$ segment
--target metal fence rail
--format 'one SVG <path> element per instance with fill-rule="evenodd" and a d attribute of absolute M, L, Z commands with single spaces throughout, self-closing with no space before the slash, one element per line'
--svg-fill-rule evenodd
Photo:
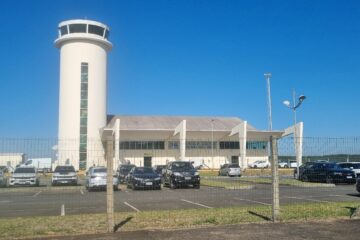
<path fill-rule="evenodd" d="M 146 189 L 133 189 L 129 182 L 116 183 L 116 190 L 109 196 L 113 188 L 103 189 L 88 189 L 92 177 L 89 173 L 89 167 L 107 166 L 107 159 L 114 159 L 114 142 L 105 143 L 102 155 L 103 162 L 91 161 L 86 170 L 80 170 L 76 172 L 77 183 L 73 185 L 65 185 L 53 186 L 54 174 L 58 156 L 58 139 L 14 139 L 4 138 L 0 139 L 0 164 L 2 171 L 0 178 L 0 219 L 6 219 L 35 217 L 70 216 L 77 220 L 77 226 L 86 228 L 87 220 L 99 227 L 93 229 L 97 232 L 106 231 L 106 226 L 113 226 L 107 230 L 120 229 L 129 230 L 147 228 L 170 228 L 263 221 L 268 220 L 315 219 L 351 215 L 359 204 L 360 196 L 356 188 L 357 165 L 352 168 L 348 167 L 344 170 L 319 171 L 311 174 L 300 168 L 300 180 L 294 178 L 294 168 L 290 165 L 281 165 L 280 161 L 289 163 L 295 159 L 293 138 L 289 137 L 273 141 L 273 149 L 267 149 L 267 140 L 248 140 L 245 160 L 240 154 L 240 146 L 233 141 L 213 141 L 209 139 L 188 140 L 186 147 L 186 160 L 192 162 L 200 176 L 200 187 L 190 183 L 174 187 L 170 184 L 162 184 L 160 189 L 155 189 L 149 184 Z M 115 172 L 120 164 L 133 164 L 138 167 L 164 165 L 180 158 L 178 140 L 143 139 L 139 141 L 120 141 L 120 159 L 113 161 L 113 174 L 106 181 L 111 184 L 114 179 L 118 179 L 120 172 Z M 326 166 L 335 162 L 360 162 L 360 149 L 359 138 L 304 138 L 302 162 L 307 166 L 316 163 Z M 51 172 L 37 173 L 36 178 L 40 181 L 35 186 L 19 185 L 11 187 L 9 183 L 15 176 L 14 169 L 28 160 L 40 158 L 51 158 Z M 225 168 L 218 169 L 225 164 L 242 165 L 241 160 L 246 162 L 240 173 L 240 177 Z M 67 149 L 76 159 L 79 154 L 77 147 Z M 68 146 L 75 146 L 78 142 L 70 139 Z M 103 218 L 107 212 L 115 214 L 107 218 Z M 19 179 L 26 179 L 25 175 L 18 175 Z M 184 170 L 179 178 L 187 176 Z M 255 168 L 255 161 L 260 161 Z M 89 217 L 81 218 L 84 214 Z M 78 160 L 73 164 L 79 164 Z M 113 203 L 109 202 L 113 197 Z"/>

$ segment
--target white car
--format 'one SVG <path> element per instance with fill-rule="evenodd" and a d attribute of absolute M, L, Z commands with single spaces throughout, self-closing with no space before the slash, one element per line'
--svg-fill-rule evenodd
<path fill-rule="evenodd" d="M 251 168 L 266 168 L 270 167 L 270 163 L 268 161 L 264 160 L 259 160 L 257 161 L 256 161 L 252 163 L 251 162 L 248 166 Z"/>
<path fill-rule="evenodd" d="M 22 185 L 35 186 L 39 186 L 39 178 L 36 171 L 35 167 L 17 167 L 9 180 L 9 186 Z"/>
<path fill-rule="evenodd" d="M 338 165 L 342 168 L 344 168 L 349 169 L 353 171 L 357 177 L 360 177 L 360 162 L 341 162 L 343 163 L 338 163 Z"/>

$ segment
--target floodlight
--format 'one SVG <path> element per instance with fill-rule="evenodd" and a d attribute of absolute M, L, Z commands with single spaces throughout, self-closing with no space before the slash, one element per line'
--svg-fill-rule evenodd
<path fill-rule="evenodd" d="M 290 101 L 286 100 L 282 102 L 284 103 L 283 104 L 288 107 L 290 107 Z"/>
<path fill-rule="evenodd" d="M 306 96 L 304 95 L 300 95 L 299 97 L 299 101 L 302 101 L 306 99 Z"/>

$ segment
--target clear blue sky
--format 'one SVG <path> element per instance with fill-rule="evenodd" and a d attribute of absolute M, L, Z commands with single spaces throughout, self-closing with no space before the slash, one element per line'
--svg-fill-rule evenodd
<path fill-rule="evenodd" d="M 305 135 L 314 137 L 329 136 L 337 137 L 360 136 L 360 112 L 358 96 L 360 89 L 360 1 L 303 0 L 263 1 L 216 0 L 118 1 L 89 0 L 85 1 L 30 1 L 2 0 L 1 4 L 0 71 L 0 137 L 57 137 L 58 120 L 59 52 L 52 43 L 57 38 L 57 26 L 60 21 L 77 18 L 84 18 L 101 21 L 109 25 L 111 30 L 110 39 L 115 46 L 109 55 L 108 114 L 153 115 L 236 116 L 246 120 L 258 129 L 267 129 L 266 83 L 263 74 L 268 71 L 272 72 L 273 129 L 284 129 L 293 122 L 292 112 L 283 105 L 282 101 L 291 97 L 293 87 L 298 94 L 304 94 L 308 97 L 298 112 L 298 120 L 305 121 Z"/>

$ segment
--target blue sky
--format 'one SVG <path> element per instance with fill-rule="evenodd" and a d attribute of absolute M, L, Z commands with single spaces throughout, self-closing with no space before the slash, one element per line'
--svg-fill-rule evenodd
<path fill-rule="evenodd" d="M 95 0 L 79 1 L 5 1 L 1 3 L 0 74 L 0 137 L 56 137 L 58 121 L 59 51 L 52 45 L 57 36 L 57 26 L 60 21 L 77 18 L 84 18 L 101 21 L 109 25 L 111 30 L 110 39 L 115 46 L 109 56 L 108 74 L 108 114 L 153 115 L 227 116 L 238 116 L 260 129 L 267 129 L 266 83 L 263 74 L 268 71 L 272 73 L 271 83 L 273 107 L 273 129 L 284 129 L 293 122 L 292 112 L 283 105 L 281 101 L 292 98 L 292 88 L 299 94 L 304 94 L 308 97 L 298 111 L 298 120 L 304 121 L 306 137 L 341 137 L 360 136 L 360 114 L 358 103 L 360 81 L 360 1 L 303 0 L 266 1 L 179 0 L 155 1 L 99 1 Z"/>

